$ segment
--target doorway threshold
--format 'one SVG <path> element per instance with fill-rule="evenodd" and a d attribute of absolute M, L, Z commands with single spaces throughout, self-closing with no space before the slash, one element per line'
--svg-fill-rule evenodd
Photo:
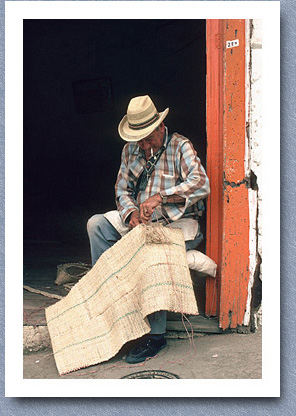
<path fill-rule="evenodd" d="M 223 331 L 219 326 L 217 317 L 209 318 L 201 315 L 195 316 L 186 316 L 190 323 L 186 321 L 182 321 L 180 314 L 173 314 L 175 315 L 179 315 L 178 319 L 174 319 L 169 312 L 168 314 L 167 327 L 167 331 L 172 331 L 183 332 L 187 331 L 190 333 L 192 330 L 194 333 L 215 334 L 222 333 Z"/>

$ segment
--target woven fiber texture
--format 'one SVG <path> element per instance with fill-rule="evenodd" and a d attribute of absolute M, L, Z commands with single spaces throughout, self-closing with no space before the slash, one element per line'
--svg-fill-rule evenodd
<path fill-rule="evenodd" d="M 126 342 L 139 338 L 150 331 L 147 315 L 160 310 L 166 310 L 194 315 L 198 314 L 197 307 L 188 266 L 183 235 L 181 230 L 160 226 L 146 226 L 141 224 L 126 235 L 102 255 L 90 271 L 84 276 L 79 281 L 65 298 L 46 309 L 46 318 L 56 363 L 59 374 L 63 374 L 108 360 L 114 356 Z"/>

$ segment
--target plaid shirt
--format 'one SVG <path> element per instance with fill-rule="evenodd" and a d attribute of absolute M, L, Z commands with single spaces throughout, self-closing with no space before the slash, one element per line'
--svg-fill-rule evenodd
<path fill-rule="evenodd" d="M 196 217 L 200 214 L 201 205 L 197 202 L 205 198 L 210 192 L 209 181 L 205 171 L 190 140 L 176 133 L 172 135 L 171 139 L 168 144 L 167 128 L 166 132 L 164 144 L 166 148 L 156 165 L 145 190 L 139 192 L 135 200 L 135 190 L 138 179 L 146 164 L 145 154 L 143 150 L 134 142 L 127 143 L 123 148 L 120 168 L 118 174 L 115 189 L 117 208 L 124 223 L 132 211 L 139 209 L 140 204 L 160 191 L 162 195 L 178 195 L 185 198 L 185 203 L 168 203 L 161 206 L 161 211 L 157 210 L 153 213 L 152 220 L 164 217 L 170 221 L 175 221 L 181 218 Z"/>

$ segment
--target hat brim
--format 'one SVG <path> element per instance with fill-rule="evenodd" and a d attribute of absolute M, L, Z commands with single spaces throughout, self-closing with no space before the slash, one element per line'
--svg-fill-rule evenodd
<path fill-rule="evenodd" d="M 139 141 L 144 138 L 146 137 L 160 125 L 167 115 L 169 111 L 169 107 L 163 111 L 164 112 L 159 113 L 159 118 L 156 120 L 157 121 L 148 127 L 140 130 L 134 130 L 130 128 L 128 122 L 127 115 L 125 115 L 119 124 L 118 129 L 119 134 L 121 138 L 128 142 L 135 141 Z"/>

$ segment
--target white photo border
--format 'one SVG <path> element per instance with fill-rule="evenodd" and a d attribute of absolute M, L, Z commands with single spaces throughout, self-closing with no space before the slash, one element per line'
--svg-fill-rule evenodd
<path fill-rule="evenodd" d="M 5 255 L 6 272 L 5 281 L 5 336 L 6 340 L 5 359 L 5 394 L 9 397 L 279 397 L 280 393 L 280 237 L 280 200 L 274 196 L 274 188 L 279 194 L 280 184 L 279 174 L 270 181 L 269 172 L 274 171 L 274 164 L 280 165 L 280 1 L 215 1 L 171 2 L 168 9 L 168 1 L 117 1 L 14 1 L 6 2 L 5 13 L 5 116 L 6 152 L 5 183 L 6 196 L 5 205 L 6 218 Z M 188 380 L 97 380 L 65 379 L 43 380 L 23 379 L 23 359 L 22 288 L 23 262 L 22 229 L 23 204 L 22 200 L 23 134 L 22 92 L 23 88 L 22 68 L 23 60 L 23 19 L 125 19 L 140 19 L 144 16 L 146 20 L 152 18 L 205 19 L 228 18 L 261 19 L 263 28 L 263 152 L 262 160 L 263 172 L 264 213 L 263 222 L 264 269 L 263 310 L 263 375 L 261 380 L 206 380 L 202 379 Z M 273 65 L 268 64 L 272 59 Z M 13 236 L 18 235 L 17 241 Z"/>

